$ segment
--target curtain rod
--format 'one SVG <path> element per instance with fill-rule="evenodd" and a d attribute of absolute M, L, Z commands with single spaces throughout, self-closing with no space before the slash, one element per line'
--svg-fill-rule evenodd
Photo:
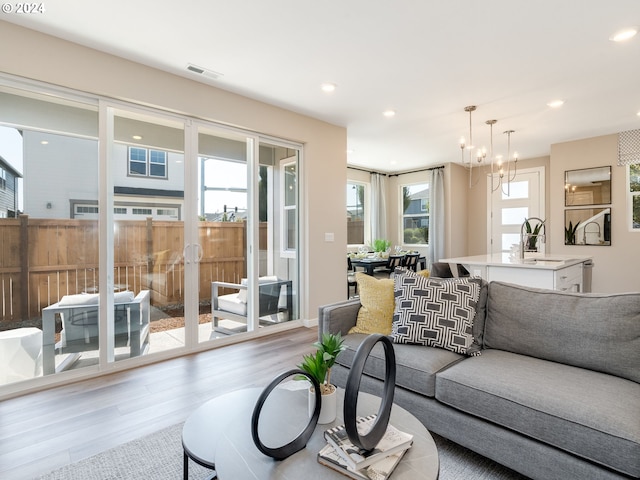
<path fill-rule="evenodd" d="M 442 169 L 446 167 L 444 165 L 440 165 L 440 166 L 433 167 L 416 170 L 405 172 L 398 173 L 389 175 L 390 177 L 403 175 L 406 174 L 417 173 L 426 171 L 430 171 L 438 169 Z"/>
<path fill-rule="evenodd" d="M 347 165 L 347 168 L 364 172 L 371 174 L 377 174 L 381 175 L 388 176 L 388 174 L 380 172 L 364 169 L 352 166 Z"/>

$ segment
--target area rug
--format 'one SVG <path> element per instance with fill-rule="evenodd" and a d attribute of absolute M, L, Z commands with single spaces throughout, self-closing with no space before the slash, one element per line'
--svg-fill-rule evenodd
<path fill-rule="evenodd" d="M 178 424 L 142 438 L 119 446 L 81 461 L 63 467 L 39 477 L 40 480 L 119 480 L 129 479 L 176 480 L 182 478 L 183 459 L 181 441 L 182 424 Z M 526 478 L 496 463 L 459 446 L 441 437 L 433 435 L 438 448 L 440 460 L 440 480 L 526 480 Z M 190 461 L 189 472 L 189 479 L 200 480 L 207 477 L 211 471 Z"/>

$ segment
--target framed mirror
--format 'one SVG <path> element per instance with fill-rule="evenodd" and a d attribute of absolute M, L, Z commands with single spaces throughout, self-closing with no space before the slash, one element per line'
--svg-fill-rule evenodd
<path fill-rule="evenodd" d="M 565 206 L 575 206 L 611 204 L 611 166 L 602 167 L 574 170 L 565 171 Z"/>
<path fill-rule="evenodd" d="M 569 209 L 565 210 L 565 245 L 572 245 L 607 246 L 611 245 L 611 208 L 586 208 L 584 209 Z"/>

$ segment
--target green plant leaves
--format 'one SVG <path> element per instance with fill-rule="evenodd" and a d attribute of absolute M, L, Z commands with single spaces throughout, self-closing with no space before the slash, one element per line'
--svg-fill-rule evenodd
<path fill-rule="evenodd" d="M 321 341 L 316 342 L 312 345 L 317 349 L 315 354 L 310 354 L 304 355 L 302 363 L 297 366 L 304 371 L 317 380 L 319 384 L 330 383 L 330 369 L 335 363 L 337 357 L 346 347 L 343 343 L 343 339 L 339 332 L 336 334 L 324 333 Z"/>

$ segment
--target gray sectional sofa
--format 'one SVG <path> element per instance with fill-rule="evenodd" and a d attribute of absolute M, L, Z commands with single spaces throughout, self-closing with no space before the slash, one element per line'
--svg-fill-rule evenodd
<path fill-rule="evenodd" d="M 480 356 L 466 356 L 442 349 L 419 345 L 399 344 L 394 345 L 397 364 L 395 402 L 415 415 L 429 430 L 532 478 L 569 480 L 640 478 L 640 293 L 608 295 L 568 293 L 536 289 L 496 282 L 483 283 L 473 325 L 473 335 L 482 348 Z M 332 382 L 344 387 L 357 348 L 366 334 L 347 334 L 355 324 L 360 304 L 358 299 L 319 307 L 319 332 L 341 332 L 348 347 L 339 357 L 332 371 Z M 369 357 L 361 383 L 361 390 L 379 394 L 384 376 L 384 354 L 379 344 Z"/>

